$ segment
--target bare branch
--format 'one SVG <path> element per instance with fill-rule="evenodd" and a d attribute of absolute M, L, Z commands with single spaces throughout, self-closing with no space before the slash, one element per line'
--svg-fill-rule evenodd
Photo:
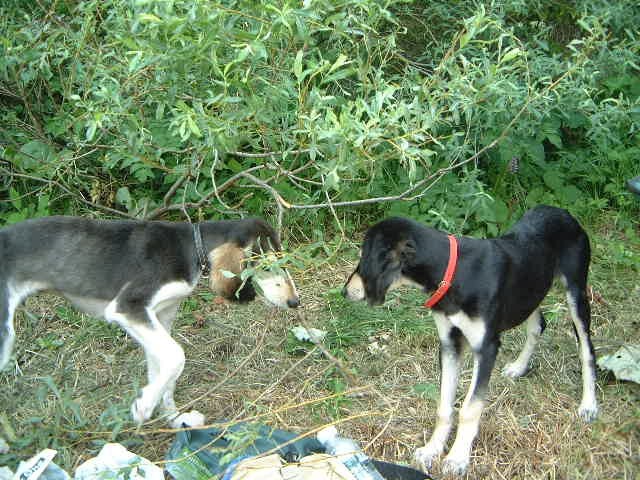
<path fill-rule="evenodd" d="M 311 149 L 301 149 L 297 150 L 274 152 L 252 153 L 235 151 L 237 152 L 229 152 L 229 154 L 234 155 L 239 157 L 250 158 L 265 158 L 277 156 L 282 156 L 285 154 L 290 154 L 294 155 L 304 153 L 308 153 L 312 151 Z"/>
<path fill-rule="evenodd" d="M 157 208 L 149 213 L 144 219 L 151 220 L 157 218 L 166 213 L 172 211 L 182 211 L 186 208 L 192 208 L 196 209 L 201 208 L 215 195 L 220 194 L 231 187 L 245 174 L 265 168 L 265 165 L 258 165 L 238 173 L 229 178 L 218 188 L 213 190 L 204 196 L 197 202 L 188 202 L 180 204 L 173 204 Z"/>
<path fill-rule="evenodd" d="M 169 202 L 176 192 L 184 183 L 191 175 L 190 170 L 187 170 L 182 176 L 177 179 L 167 192 L 163 198 L 163 205 L 164 207 L 168 206 Z"/>
<path fill-rule="evenodd" d="M 245 172 L 241 172 L 242 177 L 244 177 L 248 179 L 257 185 L 266 190 L 272 195 L 275 201 L 278 211 L 277 218 L 277 222 L 276 229 L 279 235 L 281 232 L 282 223 L 284 212 L 284 208 L 290 208 L 290 204 L 284 200 L 277 190 L 273 187 L 264 181 L 257 178 L 249 173 Z"/>
<path fill-rule="evenodd" d="M 91 202 L 87 200 L 79 194 L 73 192 L 59 182 L 55 180 L 46 179 L 39 177 L 13 172 L 3 168 L 1 169 L 6 175 L 41 182 L 51 185 L 53 185 L 64 191 L 73 198 L 75 198 L 85 205 L 122 217 L 132 219 L 136 219 L 137 217 L 115 209 Z"/>

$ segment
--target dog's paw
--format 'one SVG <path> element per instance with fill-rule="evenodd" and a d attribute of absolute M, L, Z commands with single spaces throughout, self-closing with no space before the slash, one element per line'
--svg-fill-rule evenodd
<path fill-rule="evenodd" d="M 431 470 L 434 460 L 438 458 L 442 453 L 444 449 L 443 446 L 437 446 L 432 444 L 428 444 L 423 447 L 417 449 L 414 454 L 414 459 L 416 464 L 423 472 L 427 473 Z"/>
<path fill-rule="evenodd" d="M 444 459 L 442 470 L 443 474 L 456 475 L 463 475 L 466 471 L 468 467 L 469 463 L 469 458 L 456 458 L 449 455 Z"/>
<path fill-rule="evenodd" d="M 185 427 L 200 427 L 205 425 L 205 416 L 201 413 L 195 410 L 191 410 L 193 411 L 183 413 L 178 415 L 170 420 L 170 427 L 176 429 Z"/>
<path fill-rule="evenodd" d="M 131 412 L 133 420 L 136 424 L 140 425 L 150 418 L 152 416 L 155 405 L 147 401 L 147 400 L 143 395 L 133 402 L 131 409 Z"/>
<path fill-rule="evenodd" d="M 598 409 L 597 404 L 593 403 L 589 403 L 587 404 L 581 403 L 578 412 L 579 415 L 585 422 L 590 423 L 597 419 L 598 413 Z"/>
<path fill-rule="evenodd" d="M 524 365 L 516 362 L 512 362 L 504 366 L 502 371 L 502 375 L 506 377 L 515 379 L 516 378 L 524 376 L 529 370 L 528 365 Z"/>

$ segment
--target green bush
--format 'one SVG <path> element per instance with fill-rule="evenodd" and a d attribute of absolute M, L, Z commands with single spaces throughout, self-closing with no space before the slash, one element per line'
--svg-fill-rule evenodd
<path fill-rule="evenodd" d="M 624 190 L 625 179 L 638 173 L 638 154 L 640 42 L 635 27 L 640 8 L 631 2 L 608 3 L 596 0 L 512 2 L 407 2 L 400 0 L 266 0 L 190 1 L 112 0 L 37 2 L 6 0 L 0 7 L 0 152 L 4 202 L 0 204 L 0 219 L 10 223 L 31 216 L 65 213 L 156 218 L 205 218 L 250 214 L 280 216 L 307 237 L 322 236 L 322 228 L 312 234 L 309 224 L 338 220 L 350 229 L 385 214 L 405 214 L 458 231 L 496 234 L 526 207 L 541 202 L 559 204 L 586 216 L 610 207 L 632 216 L 639 207 Z"/>

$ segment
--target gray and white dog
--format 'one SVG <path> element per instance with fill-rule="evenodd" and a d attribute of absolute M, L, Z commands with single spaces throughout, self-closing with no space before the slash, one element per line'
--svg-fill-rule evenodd
<path fill-rule="evenodd" d="M 255 297 L 253 281 L 267 301 L 278 307 L 298 307 L 299 299 L 294 283 L 285 269 L 257 268 L 251 280 L 243 282 L 240 275 L 247 266 L 256 267 L 252 262 L 256 255 L 275 257 L 280 248 L 279 235 L 262 219 L 212 221 L 195 224 L 177 222 L 97 220 L 60 216 L 28 220 L 0 229 L 0 370 L 8 364 L 15 339 L 13 317 L 16 309 L 29 295 L 46 290 L 64 296 L 83 312 L 118 324 L 144 348 L 148 371 L 148 383 L 131 407 L 133 419 L 139 424 L 150 418 L 158 404 L 174 428 L 186 423 L 195 427 L 204 423 L 204 417 L 195 411 L 179 415 L 173 397 L 176 382 L 184 367 L 185 357 L 182 347 L 171 337 L 171 328 L 182 300 L 192 292 L 204 272 L 211 269 L 209 283 L 213 291 L 231 300 L 247 301 Z"/>

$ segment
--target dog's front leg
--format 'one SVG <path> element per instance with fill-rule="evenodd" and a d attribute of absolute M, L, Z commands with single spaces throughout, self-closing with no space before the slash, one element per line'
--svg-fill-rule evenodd
<path fill-rule="evenodd" d="M 173 403 L 172 390 L 184 367 L 185 359 L 184 351 L 160 322 L 152 308 L 138 308 L 132 307 L 125 301 L 121 306 L 117 299 L 109 304 L 105 310 L 105 318 L 118 324 L 134 339 L 143 347 L 147 362 L 149 383 L 142 389 L 140 397 L 134 401 L 131 410 L 133 418 L 136 423 L 141 424 L 150 418 L 155 408 L 166 393 L 169 392 L 170 403 Z"/>
<path fill-rule="evenodd" d="M 177 377 L 176 379 L 167 383 L 161 398 L 161 408 L 163 416 L 166 418 L 171 428 L 181 428 L 185 425 L 194 427 L 203 426 L 205 423 L 205 416 L 199 412 L 195 410 L 188 412 L 180 413 L 175 405 L 174 394 Z M 166 305 L 160 309 L 154 308 L 153 311 L 156 315 L 160 323 L 170 335 L 172 326 L 176 318 L 180 303 L 179 301 Z M 151 373 L 154 363 L 148 359 L 149 371 Z M 151 377 L 148 382 L 153 383 L 155 380 Z"/>
<path fill-rule="evenodd" d="M 452 427 L 453 419 L 453 414 L 458 378 L 459 363 L 462 347 L 460 330 L 453 326 L 445 316 L 434 312 L 434 316 L 440 341 L 440 368 L 441 378 L 440 399 L 437 414 L 436 425 L 430 439 L 425 446 L 416 450 L 415 457 L 417 465 L 425 472 L 431 468 L 434 459 L 440 456 L 443 452 Z"/>
<path fill-rule="evenodd" d="M 471 384 L 460 411 L 458 428 L 455 441 L 444 461 L 443 472 L 461 475 L 467 470 L 473 442 L 478 432 L 481 414 L 484 407 L 488 384 L 495 361 L 498 349 L 498 340 L 484 340 L 481 346 L 473 349 L 473 355 L 474 363 Z"/>
<path fill-rule="evenodd" d="M 143 325 L 136 324 L 125 327 L 128 333 L 139 341 L 143 347 L 147 358 L 149 374 L 149 383 L 143 388 L 140 396 L 132 405 L 132 415 L 135 422 L 141 424 L 152 416 L 154 410 L 160 401 L 171 410 L 175 411 L 175 404 L 173 400 L 173 392 L 176 382 L 184 367 L 185 361 L 184 351 L 162 326 L 156 325 Z"/>

